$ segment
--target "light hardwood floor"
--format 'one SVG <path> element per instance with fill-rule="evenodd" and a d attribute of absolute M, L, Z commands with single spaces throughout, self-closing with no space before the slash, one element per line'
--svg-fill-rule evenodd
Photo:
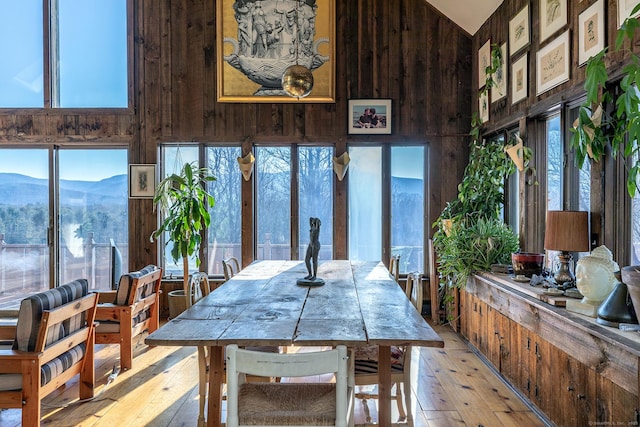
<path fill-rule="evenodd" d="M 61 426 L 129 427 L 144 426 L 197 426 L 198 391 L 197 351 L 193 348 L 160 347 L 148 348 L 141 339 L 136 347 L 133 369 L 122 373 L 106 388 L 107 379 L 118 359 L 117 346 L 99 345 L 96 350 L 96 398 L 91 402 L 77 403 L 77 379 L 58 390 L 44 400 L 42 405 L 42 426 Z M 420 348 L 413 351 L 413 403 L 414 423 L 416 427 L 455 426 L 517 427 L 545 425 L 469 348 L 448 326 L 437 326 L 436 330 L 445 341 L 445 349 Z M 20 426 L 21 410 L 5 410 L 0 413 L 0 427 Z M 356 405 L 356 424 L 365 422 L 364 407 L 361 400 Z M 368 404 L 374 423 L 376 419 L 375 400 L 369 400 Z M 392 404 L 393 416 L 397 419 L 396 404 Z"/>

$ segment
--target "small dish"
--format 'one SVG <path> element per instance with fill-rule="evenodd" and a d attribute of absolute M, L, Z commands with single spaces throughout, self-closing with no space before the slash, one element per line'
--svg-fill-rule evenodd
<path fill-rule="evenodd" d="M 526 283 L 530 282 L 530 278 L 527 277 L 522 275 L 517 275 L 512 279 L 517 282 Z"/>
<path fill-rule="evenodd" d="M 564 294 L 564 291 L 561 290 L 556 288 L 548 288 L 543 291 L 546 295 L 557 296 L 559 296 Z"/>

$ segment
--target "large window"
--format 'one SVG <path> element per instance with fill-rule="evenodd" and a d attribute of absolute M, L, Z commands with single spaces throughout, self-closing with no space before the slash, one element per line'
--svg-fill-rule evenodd
<path fill-rule="evenodd" d="M 126 108 L 128 103 L 127 30 L 127 0 L 52 0 L 48 3 L 41 0 L 18 0 L 0 2 L 0 55 L 5 59 L 0 68 L 0 108 L 28 108 L 71 107 L 86 108 L 99 107 Z M 48 27 L 44 26 L 44 10 L 49 12 Z M 45 58 L 45 45 L 50 55 Z"/>
<path fill-rule="evenodd" d="M 425 209 L 425 146 L 397 146 L 387 149 L 377 146 L 353 146 L 348 149 L 352 161 L 349 166 L 348 213 L 348 240 L 349 258 L 355 260 L 380 260 L 391 255 L 400 255 L 399 272 L 404 273 L 415 271 L 424 272 Z M 389 180 L 384 180 L 384 169 L 389 171 Z M 390 206 L 388 215 L 383 206 Z M 385 235 L 389 235 L 389 240 L 385 243 Z"/>
<path fill-rule="evenodd" d="M 111 289 L 113 281 L 111 241 L 117 247 L 122 257 L 122 266 L 128 265 L 128 239 L 127 149 L 36 149 L 0 149 L 0 192 L 4 193 L 0 199 L 0 290 L 2 297 L 0 307 L 14 305 L 27 294 L 41 291 L 81 277 L 87 278 L 91 289 Z"/>

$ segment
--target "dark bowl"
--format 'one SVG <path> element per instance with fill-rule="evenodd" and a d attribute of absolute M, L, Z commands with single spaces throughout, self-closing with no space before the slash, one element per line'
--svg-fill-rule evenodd
<path fill-rule="evenodd" d="M 523 252 L 516 253 L 512 253 L 512 264 L 514 272 L 514 275 L 523 275 L 529 278 L 531 278 L 533 274 L 541 275 L 542 273 L 544 262 L 544 254 Z"/>

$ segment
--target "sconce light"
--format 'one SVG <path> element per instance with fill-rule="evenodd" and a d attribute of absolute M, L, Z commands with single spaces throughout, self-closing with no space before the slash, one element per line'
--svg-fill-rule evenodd
<path fill-rule="evenodd" d="M 515 135 L 516 140 L 516 144 L 512 145 L 505 146 L 504 150 L 509 156 L 517 167 L 518 171 L 522 172 L 524 169 L 524 158 L 523 147 L 524 145 L 522 139 L 517 135 Z"/>
<path fill-rule="evenodd" d="M 237 157 L 238 164 L 241 172 L 245 181 L 249 181 L 252 174 L 255 161 L 255 158 L 251 151 L 246 156 L 242 157 Z"/>
<path fill-rule="evenodd" d="M 337 157 L 333 157 L 333 168 L 338 180 L 342 181 L 347 172 L 350 161 L 350 158 L 348 152 L 344 152 L 341 156 Z"/>

